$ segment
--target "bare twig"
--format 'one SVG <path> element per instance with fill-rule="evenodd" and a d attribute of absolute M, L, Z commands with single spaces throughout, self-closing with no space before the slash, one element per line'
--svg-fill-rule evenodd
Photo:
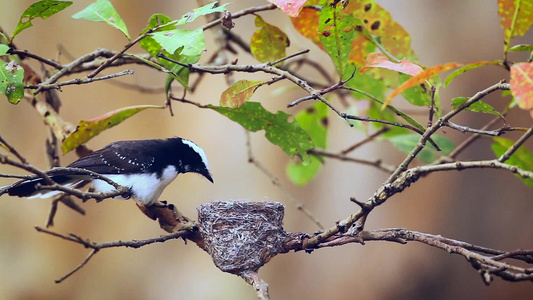
<path fill-rule="evenodd" d="M 67 81 L 62 82 L 58 82 L 51 84 L 47 84 L 31 85 L 25 86 L 25 88 L 36 89 L 42 91 L 52 89 L 60 89 L 61 86 L 86 84 L 91 83 L 97 81 L 110 79 L 133 74 L 133 70 L 126 70 L 114 74 L 106 75 L 101 77 L 95 78 L 78 78 Z"/>
<path fill-rule="evenodd" d="M 23 59 L 26 57 L 32 58 L 43 63 L 52 67 L 58 70 L 62 69 L 63 66 L 59 63 L 53 60 L 48 59 L 44 58 L 32 53 L 27 50 L 24 50 L 10 49 L 9 52 L 11 54 L 17 55 Z"/>
<path fill-rule="evenodd" d="M 325 240 L 318 244 L 316 248 L 330 247 L 338 246 L 350 243 L 358 243 L 363 244 L 367 241 L 389 241 L 404 244 L 412 241 L 418 242 L 438 248 L 454 254 L 458 254 L 464 257 L 473 264 L 474 267 L 488 273 L 488 275 L 493 275 L 498 276 L 505 280 L 516 281 L 522 281 L 526 280 L 533 281 L 533 268 L 525 268 L 516 266 L 499 261 L 504 258 L 512 258 L 530 262 L 533 258 L 531 255 L 533 250 L 517 250 L 508 252 L 504 251 L 491 249 L 443 237 L 439 235 L 435 235 L 399 228 L 392 228 L 370 231 L 362 231 L 355 235 L 332 235 Z M 306 250 L 305 243 L 298 244 L 290 240 L 290 246 L 285 250 Z M 484 255 L 480 253 L 499 254 L 496 256 Z"/>
<path fill-rule="evenodd" d="M 87 240 L 73 234 L 65 235 L 36 226 L 35 229 L 39 232 L 41 232 L 73 242 L 80 244 L 87 248 L 93 249 L 87 257 L 74 269 L 66 275 L 55 281 L 56 283 L 60 283 L 85 266 L 88 262 L 99 250 L 107 248 L 126 247 L 137 248 L 156 243 L 162 243 L 169 240 L 183 238 L 190 233 L 189 229 L 185 229 L 155 238 L 143 240 L 120 241 L 115 241 L 98 243 Z"/>
<path fill-rule="evenodd" d="M 349 157 L 341 153 L 339 154 L 332 153 L 322 150 L 314 149 L 309 151 L 310 154 L 314 154 L 342 161 L 351 162 L 371 166 L 375 167 L 380 170 L 390 174 L 397 168 L 394 166 L 383 163 L 382 160 L 378 159 L 373 161 L 364 159 L 360 159 Z"/>
<path fill-rule="evenodd" d="M 21 163 L 26 164 L 27 162 L 27 160 L 13 147 L 1 136 L 0 137 L 0 146 L 1 146 L 5 147 L 8 151 L 16 157 L 18 158 Z"/>
<path fill-rule="evenodd" d="M 86 265 L 89 261 L 99 250 L 97 249 L 93 249 L 89 254 L 78 266 L 68 273 L 59 279 L 54 281 L 56 282 L 54 283 L 58 284 L 62 282 L 78 271 Z"/>
<path fill-rule="evenodd" d="M 453 160 L 465 149 L 481 136 L 480 134 L 475 134 L 470 136 L 454 149 L 451 153 L 446 156 L 439 159 L 439 162 L 443 162 L 446 160 L 452 159 Z M 492 125 L 496 124 L 501 119 L 499 116 L 494 118 L 491 121 L 481 128 L 481 130 L 485 130 L 489 129 Z"/>
<path fill-rule="evenodd" d="M 523 135 L 501 156 L 498 159 L 499 162 L 504 162 L 509 159 L 510 156 L 530 137 L 533 133 L 533 127 L 532 127 Z"/>
<path fill-rule="evenodd" d="M 509 127 L 505 126 L 497 130 L 490 130 L 476 129 L 456 124 L 450 121 L 448 121 L 442 125 L 463 132 L 469 132 L 478 134 L 483 135 L 495 136 L 499 136 L 505 133 L 505 131 L 508 131 Z"/>
<path fill-rule="evenodd" d="M 344 150 L 341 151 L 340 154 L 345 155 L 368 143 L 372 141 L 384 133 L 388 132 L 390 129 L 390 127 L 384 126 L 375 132 L 371 134 L 364 139 L 358 142 Z"/>
<path fill-rule="evenodd" d="M 272 4 L 271 4 L 260 6 L 248 8 L 231 14 L 232 18 L 232 19 L 236 19 L 242 16 L 253 14 L 257 12 L 277 9 L 276 5 Z M 202 29 L 205 30 L 220 24 L 221 22 L 221 18 L 216 20 L 215 20 L 203 26 Z"/>
<path fill-rule="evenodd" d="M 449 120 L 457 114 L 465 109 L 474 103 L 480 100 L 489 94 L 497 90 L 509 89 L 511 85 L 501 82 L 500 82 L 484 90 L 477 93 L 467 101 L 459 107 L 451 111 L 447 114 L 441 118 L 434 124 L 431 127 L 427 128 L 425 132 L 420 139 L 417 145 L 406 157 L 403 162 L 399 165 L 397 169 L 387 180 L 384 185 L 390 184 L 398 177 L 400 173 L 406 170 L 408 166 L 416 157 L 421 150 L 425 147 L 426 141 L 441 127 Z"/>

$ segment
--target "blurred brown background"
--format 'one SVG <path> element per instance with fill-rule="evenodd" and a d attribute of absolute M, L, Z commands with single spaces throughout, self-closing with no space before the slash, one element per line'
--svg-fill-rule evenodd
<path fill-rule="evenodd" d="M 61 284 L 53 282 L 79 264 L 89 252 L 81 246 L 36 232 L 34 226 L 43 226 L 48 214 L 49 201 L 1 197 L 0 202 L 0 299 L 255 299 L 254 290 L 236 276 L 223 273 L 214 266 L 208 255 L 193 245 L 176 240 L 137 249 L 112 249 L 101 251 L 79 272 Z M 364 246 L 354 244 L 316 251 L 311 254 L 291 253 L 279 256 L 262 268 L 260 275 L 269 283 L 272 299 L 531 299 L 533 292 L 532 282 L 510 283 L 498 279 L 489 287 L 485 286 L 476 272 L 464 258 L 419 244 L 400 245 L 383 242 L 370 242 Z M 371 215 L 366 228 L 403 227 L 506 250 L 533 248 L 533 192 L 510 174 L 502 171 L 485 170 L 434 174 L 420 181 L 403 193 L 395 196 Z M 145 111 L 90 141 L 89 146 L 95 150 L 115 140 L 160 138 L 177 135 L 192 139 L 206 150 L 216 184 L 212 185 L 198 176 L 184 175 L 166 189 L 162 197 L 175 204 L 188 216 L 196 216 L 196 207 L 205 202 L 216 200 L 242 199 L 279 201 L 286 205 L 285 229 L 289 231 L 313 232 L 317 229 L 265 175 L 247 162 L 244 130 L 240 126 L 214 112 L 175 102 L 173 118 L 166 110 Z M 502 57 L 503 32 L 499 25 L 496 1 L 476 0 L 458 1 L 420 0 L 404 1 L 378 0 L 412 36 L 412 45 L 424 65 L 498 59 Z M 255 156 L 280 178 L 283 185 L 328 228 L 358 208 L 348 198 L 367 199 L 387 176 L 369 167 L 328 160 L 319 177 L 303 188 L 293 186 L 285 177 L 286 155 L 266 141 L 263 132 L 251 134 Z M 33 27 L 21 33 L 15 40 L 17 46 L 48 58 L 55 58 L 59 43 L 75 58 L 102 47 L 119 51 L 127 41 L 121 33 L 104 24 L 72 19 L 72 15 L 93 1 L 79 0 L 64 11 L 46 20 L 36 19 Z M 72 232 L 95 241 L 104 241 L 152 238 L 164 233 L 156 223 L 143 216 L 131 201 L 107 200 L 96 205 L 93 200 L 83 204 L 88 213 L 84 217 L 61 205 L 53 230 L 63 233 Z M 63 102 L 62 115 L 69 122 L 92 118 L 127 105 L 164 103 L 164 94 L 143 94 L 104 81 L 88 85 L 64 87 L 60 95 Z M 0 134 L 38 167 L 46 168 L 43 151 L 47 130 L 32 107 L 24 101 L 15 107 L 0 97 Z M 113 4 L 126 23 L 133 38 L 142 30 L 153 13 L 163 13 L 176 18 L 198 6 L 195 1 L 136 1 L 114 0 Z M 446 112 L 453 97 L 470 96 L 509 75 L 496 67 L 487 67 L 465 73 L 442 91 L 443 106 Z M 278 11 L 261 13 L 264 18 L 285 30 L 291 40 L 290 54 L 310 47 L 310 58 L 323 62 L 331 69 L 330 60 L 313 45 L 291 29 L 288 17 Z M 329 144 L 332 150 L 340 150 L 365 137 L 362 133 L 351 129 L 338 119 L 332 118 Z M 287 103 L 306 94 L 295 89 L 281 96 L 272 92 L 284 84 L 278 84 L 268 90 L 263 88 L 252 98 L 271 110 L 283 109 Z M 27 0 L 14 1 L 0 0 L 0 26 L 12 33 L 21 14 L 33 1 Z M 120 80 L 144 86 L 163 86 L 164 75 L 135 65 L 105 70 L 104 75 L 132 67 L 136 74 Z M 196 101 L 215 104 L 226 86 L 222 76 L 207 76 L 198 92 L 189 97 Z M 398 164 L 403 156 L 384 141 L 356 150 L 354 157 L 381 158 L 387 163 Z M 482 139 L 459 157 L 463 160 L 492 158 L 488 140 Z M 255 29 L 252 15 L 236 20 L 235 32 L 248 41 Z M 466 112 L 457 119 L 459 123 L 479 128 L 491 118 Z M 524 111 L 509 115 L 512 126 L 531 126 L 531 120 Z M 228 7 L 232 12 L 254 5 L 264 5 L 267 1 L 234 1 Z M 499 108 L 508 102 L 495 93 L 485 100 Z M 447 136 L 459 143 L 467 136 L 446 129 Z M 269 78 L 265 75 L 237 74 L 236 78 Z M 215 49 L 208 31 L 207 58 Z M 532 33 L 513 42 L 532 43 Z M 0 165 L 0 173 L 15 173 L 20 171 Z M 73 154 L 61 158 L 64 166 L 76 158 Z M 239 63 L 253 63 L 251 57 L 240 55 Z M 200 26 L 206 19 L 200 18 L 192 26 Z M 9 184 L 10 180 L 0 179 L 0 185 Z M 70 61 L 62 55 L 61 63 Z M 142 52 L 137 46 L 132 52 Z M 507 134 L 508 139 L 519 135 Z"/>

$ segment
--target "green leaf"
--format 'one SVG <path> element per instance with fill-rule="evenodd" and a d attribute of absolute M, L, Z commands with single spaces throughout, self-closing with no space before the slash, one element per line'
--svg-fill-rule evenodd
<path fill-rule="evenodd" d="M 0 56 L 5 55 L 6 55 L 10 48 L 9 46 L 2 44 L 0 44 Z"/>
<path fill-rule="evenodd" d="M 301 162 L 291 162 L 287 165 L 286 170 L 287 175 L 290 180 L 295 184 L 300 186 L 304 186 L 318 174 L 322 167 L 322 163 L 320 159 L 314 155 L 310 155 L 310 162 L 306 165 Z"/>
<path fill-rule="evenodd" d="M 247 101 L 251 98 L 257 88 L 264 84 L 264 82 L 260 81 L 244 80 L 240 80 L 232 85 L 221 94 L 220 101 L 220 106 L 225 107 L 236 108 L 241 106 Z"/>
<path fill-rule="evenodd" d="M 253 34 L 250 45 L 251 51 L 256 59 L 261 62 L 271 62 L 277 60 L 286 56 L 286 49 L 289 44 L 288 38 L 284 32 L 277 27 L 267 23 L 259 16 L 256 16 L 255 25 L 260 28 Z"/>
<path fill-rule="evenodd" d="M 523 146 L 521 146 L 515 151 L 505 163 L 516 166 L 524 170 L 529 171 L 533 171 L 533 152 L 529 150 Z M 495 137 L 493 140 L 494 142 L 491 147 L 496 157 L 499 157 L 505 153 L 514 143 L 514 141 L 508 139 Z M 517 174 L 516 176 L 526 184 L 531 187 L 533 187 L 533 179 L 527 178 L 523 178 Z"/>
<path fill-rule="evenodd" d="M 328 115 L 329 110 L 326 104 L 319 101 L 314 104 L 299 112 L 294 116 L 296 120 L 303 130 L 305 130 L 314 142 L 317 147 L 325 149 L 327 146 L 327 137 Z"/>
<path fill-rule="evenodd" d="M 521 44 L 513 46 L 508 50 L 511 52 L 516 52 L 525 51 L 529 52 L 533 51 L 533 45 Z"/>
<path fill-rule="evenodd" d="M 181 19 L 179 20 L 178 21 L 176 25 L 182 25 L 187 23 L 192 22 L 197 18 L 201 16 L 217 12 L 225 12 L 227 9 L 224 7 L 230 3 L 227 3 L 220 6 L 215 7 L 215 6 L 218 2 L 219 1 L 215 1 L 215 2 L 205 5 L 199 8 L 194 9 L 193 11 L 183 15 Z"/>
<path fill-rule="evenodd" d="M 469 70 L 477 68 L 482 66 L 489 65 L 495 65 L 499 64 L 499 60 L 496 60 L 492 61 L 482 61 L 469 64 L 456 70 L 449 74 L 445 81 L 444 85 L 445 87 L 456 77 Z"/>
<path fill-rule="evenodd" d="M 170 53 L 175 53 L 179 48 L 183 48 L 180 54 L 188 56 L 196 56 L 200 55 L 204 52 L 205 48 L 205 39 L 202 28 L 194 30 L 176 29 L 164 31 L 160 31 L 152 33 L 153 39 L 160 44 L 163 49 Z"/>
<path fill-rule="evenodd" d="M 420 151 L 417 157 L 425 163 L 430 163 L 434 161 L 438 156 L 445 155 L 449 154 L 455 148 L 455 144 L 450 140 L 446 137 L 441 135 L 432 135 L 432 138 L 442 150 L 439 153 L 431 144 L 427 144 L 425 148 Z M 406 134 L 404 135 L 399 135 L 393 136 L 388 139 L 393 145 L 394 147 L 403 152 L 409 153 L 416 147 L 421 136 L 417 134 Z"/>
<path fill-rule="evenodd" d="M 140 46 L 153 56 L 161 65 L 172 72 L 173 78 L 179 82 L 183 87 L 188 88 L 188 83 L 190 71 L 185 67 L 157 57 L 157 53 L 162 53 L 168 57 L 186 64 L 192 64 L 198 62 L 200 58 L 200 55 L 194 56 L 181 55 L 178 48 L 175 53 L 170 53 L 164 50 L 158 42 L 154 40 L 152 36 L 147 36 L 139 42 Z M 150 19 L 148 26 L 140 33 L 143 34 L 150 29 L 165 24 L 172 22 L 171 18 L 162 14 L 153 14 Z M 175 25 L 166 25 L 159 29 L 162 30 L 171 30 L 175 29 Z M 171 82 L 166 82 L 170 85 Z"/>
<path fill-rule="evenodd" d="M 125 107 L 105 114 L 99 117 L 87 121 L 83 120 L 79 121 L 76 130 L 65 139 L 62 143 L 62 148 L 63 154 L 65 154 L 79 146 L 85 143 L 105 130 L 113 127 L 139 112 L 149 108 L 164 109 L 166 106 L 150 105 L 141 105 L 137 106 Z"/>
<path fill-rule="evenodd" d="M 499 116 L 504 119 L 503 115 L 492 107 L 492 106 L 481 100 L 479 100 L 471 105 L 467 108 L 465 110 L 476 112 L 479 112 L 491 114 Z M 460 97 L 452 99 L 452 108 L 455 110 L 459 108 L 462 105 L 469 99 L 465 97 Z"/>
<path fill-rule="evenodd" d="M 352 43 L 356 34 L 354 28 L 354 16 L 350 14 L 346 14 L 342 13 L 342 5 L 324 5 L 320 13 L 319 26 L 319 32 L 320 40 L 324 48 L 331 58 L 342 79 L 350 75 L 345 72 L 348 60 L 352 47 Z"/>
<path fill-rule="evenodd" d="M 71 16 L 75 19 L 84 19 L 89 21 L 98 22 L 102 22 L 106 23 L 123 32 L 128 39 L 130 38 L 127 28 L 124 22 L 111 3 L 107 0 L 98 0 L 83 10 Z"/>
<path fill-rule="evenodd" d="M 9 63 L 0 60 L 0 93 L 6 95 L 10 103 L 15 104 L 19 103 L 24 96 L 24 87 L 23 82 L 24 72 L 23 68 L 14 61 L 12 61 Z"/>
<path fill-rule="evenodd" d="M 284 152 L 291 156 L 298 154 L 302 157 L 304 163 L 309 163 L 309 156 L 306 152 L 313 148 L 314 144 L 312 140 L 296 121 L 290 122 L 287 120 L 290 115 L 280 110 L 275 114 L 265 110 L 259 102 L 247 102 L 240 107 L 235 109 L 224 107 L 208 105 L 208 108 L 212 109 L 238 123 L 246 129 L 253 132 L 261 130 L 265 130 L 265 136 L 271 142 L 281 147 Z"/>
<path fill-rule="evenodd" d="M 27 8 L 21 16 L 18 24 L 11 36 L 11 42 L 15 36 L 25 29 L 33 26 L 32 20 L 38 17 L 42 18 L 43 20 L 53 15 L 69 6 L 74 2 L 70 1 L 62 1 L 48 0 L 44 0 L 33 3 L 28 9 Z M 3 8 L 6 8 L 5 4 Z"/>

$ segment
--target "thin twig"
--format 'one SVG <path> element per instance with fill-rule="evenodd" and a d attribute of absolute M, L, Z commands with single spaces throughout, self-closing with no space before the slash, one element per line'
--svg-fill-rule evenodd
<path fill-rule="evenodd" d="M 134 74 L 133 70 L 126 70 L 114 74 L 106 75 L 101 77 L 95 78 L 78 78 L 67 81 L 61 82 L 57 82 L 52 84 L 48 84 L 28 85 L 24 88 L 37 89 L 41 91 L 52 89 L 60 89 L 61 86 L 74 85 L 86 84 L 91 83 L 97 81 L 110 79 L 122 76 Z"/>
<path fill-rule="evenodd" d="M 530 127 L 528 131 L 517 140 L 505 153 L 501 155 L 498 159 L 499 162 L 504 162 L 509 159 L 509 158 L 533 133 L 533 127 Z"/>
<path fill-rule="evenodd" d="M 61 64 L 53 60 L 48 59 L 44 58 L 32 53 L 27 50 L 23 50 L 11 49 L 9 51 L 10 54 L 17 55 L 23 59 L 25 58 L 23 57 L 29 57 L 48 65 L 60 71 L 63 67 Z"/>
<path fill-rule="evenodd" d="M 394 166 L 383 163 L 380 159 L 374 161 L 363 159 L 348 157 L 343 154 L 337 154 L 328 152 L 322 150 L 314 149 L 309 151 L 310 154 L 314 154 L 342 161 L 351 162 L 371 166 L 376 168 L 389 174 L 393 172 L 397 168 Z"/>
<path fill-rule="evenodd" d="M 54 281 L 56 282 L 54 283 L 58 284 L 62 282 L 78 271 L 86 265 L 89 261 L 99 250 L 97 249 L 93 249 L 89 254 L 78 266 L 68 273 L 59 279 Z"/>
<path fill-rule="evenodd" d="M 13 147 L 1 136 L 0 137 L 0 146 L 4 146 L 8 151 L 16 157 L 18 158 L 21 163 L 26 164 L 27 162 L 27 160 Z"/>
<path fill-rule="evenodd" d="M 469 146 L 482 135 L 479 134 L 475 134 L 470 136 L 454 149 L 451 153 L 446 156 L 441 157 L 441 159 L 439 159 L 439 162 L 444 162 L 444 160 L 452 159 L 453 160 L 464 150 Z M 494 118 L 491 121 L 481 128 L 481 130 L 486 130 L 498 122 L 501 118 L 499 116 Z"/>
<path fill-rule="evenodd" d="M 506 129 L 510 127 L 504 127 L 497 130 L 488 130 L 476 129 L 456 124 L 450 121 L 448 121 L 442 125 L 462 132 L 469 132 L 478 134 L 483 135 L 495 136 L 499 136 L 505 133 Z"/>
<path fill-rule="evenodd" d="M 253 14 L 257 12 L 271 10 L 273 10 L 277 8 L 277 6 L 273 4 L 270 4 L 266 5 L 248 8 L 231 14 L 232 19 L 236 19 L 243 16 Z M 205 30 L 220 24 L 221 22 L 221 18 L 216 20 L 215 20 L 203 26 L 202 28 L 205 32 Z"/>
<path fill-rule="evenodd" d="M 345 155 L 366 144 L 372 141 L 376 138 L 390 130 L 390 127 L 387 126 L 383 126 L 383 127 L 379 129 L 375 132 L 371 134 L 364 139 L 358 142 L 344 150 L 341 151 L 340 154 Z"/>
<path fill-rule="evenodd" d="M 46 81 L 42 82 L 43 86 L 49 85 L 55 83 L 60 78 L 66 75 L 71 73 L 73 69 L 83 64 L 83 63 L 93 61 L 95 58 L 107 55 L 109 52 L 109 50 L 103 49 L 98 49 L 98 50 L 82 56 L 78 58 L 70 63 L 62 66 L 62 68 L 56 73 L 48 78 Z M 34 95 L 38 94 L 40 91 L 39 87 L 34 93 Z"/>

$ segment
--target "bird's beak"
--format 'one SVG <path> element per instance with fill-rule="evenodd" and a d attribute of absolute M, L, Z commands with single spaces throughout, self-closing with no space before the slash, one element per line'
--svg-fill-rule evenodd
<path fill-rule="evenodd" d="M 206 172 L 202 174 L 205 177 L 212 183 L 214 183 L 214 181 L 211 175 L 207 170 Z"/>

